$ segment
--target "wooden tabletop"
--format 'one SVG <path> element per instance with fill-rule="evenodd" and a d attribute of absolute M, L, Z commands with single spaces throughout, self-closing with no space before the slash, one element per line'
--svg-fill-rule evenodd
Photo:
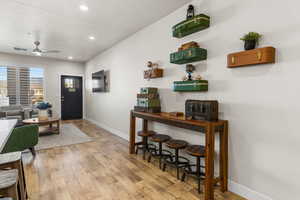
<path fill-rule="evenodd" d="M 144 112 L 132 111 L 132 115 L 136 117 L 152 121 L 154 121 L 174 126 L 178 127 L 197 131 L 201 131 L 206 127 L 210 125 L 215 126 L 221 126 L 227 121 L 225 120 L 212 121 L 198 120 L 190 120 L 185 118 L 187 117 L 183 116 L 177 117 L 172 116 L 168 113 L 164 112 L 158 113 L 148 113 Z"/>
<path fill-rule="evenodd" d="M 23 123 L 26 124 L 39 124 L 37 125 L 43 124 L 47 124 L 54 123 L 60 120 L 60 118 L 56 117 L 49 117 L 48 119 L 44 120 L 40 120 L 39 118 L 35 118 L 27 119 L 23 120 Z"/>
<path fill-rule="evenodd" d="M 11 119 L 13 120 L 0 120 L 0 153 L 1 153 L 4 147 L 14 128 L 17 123 L 17 120 L 15 119 Z"/>

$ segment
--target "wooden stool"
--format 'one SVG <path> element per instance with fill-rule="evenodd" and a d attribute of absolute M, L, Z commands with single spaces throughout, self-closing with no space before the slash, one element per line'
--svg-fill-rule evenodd
<path fill-rule="evenodd" d="M 166 142 L 166 146 L 171 149 L 174 149 L 176 154 L 169 157 L 167 157 L 163 160 L 164 164 L 163 167 L 163 171 L 165 171 L 166 167 L 166 165 L 174 166 L 176 168 L 177 172 L 177 179 L 179 179 L 179 169 L 184 167 L 189 164 L 189 160 L 187 158 L 180 156 L 179 155 L 179 150 L 182 149 L 187 148 L 185 147 L 189 144 L 185 141 L 181 140 L 173 140 L 173 139 Z"/>
<path fill-rule="evenodd" d="M 201 168 L 206 168 L 203 166 L 201 166 L 201 158 L 205 158 L 205 146 L 199 145 L 191 145 L 186 148 L 186 152 L 190 155 L 196 157 L 196 165 L 189 165 L 184 168 L 184 172 L 181 180 L 184 181 L 186 176 L 187 175 L 191 175 L 197 178 L 198 182 L 198 193 L 200 193 L 201 192 L 200 187 L 201 177 L 205 177 L 205 173 L 203 173 L 201 172 Z M 190 168 L 195 167 L 195 169 L 194 171 Z"/>
<path fill-rule="evenodd" d="M 12 170 L 4 170 L 0 171 L 0 193 L 1 195 L 13 198 L 13 200 L 19 200 L 18 189 L 18 185 L 19 181 L 18 176 L 18 170 L 14 169 Z"/>
<path fill-rule="evenodd" d="M 142 137 L 142 142 L 139 142 L 135 144 L 136 146 L 136 154 L 138 154 L 138 150 L 140 149 L 143 150 L 143 158 L 145 161 L 146 156 L 146 152 L 150 152 L 150 150 L 156 149 L 156 146 L 152 144 L 149 144 L 148 142 L 148 138 L 151 137 L 157 133 L 153 131 L 139 131 L 138 134 L 138 136 Z"/>
<path fill-rule="evenodd" d="M 156 147 L 154 150 L 150 151 L 150 154 L 148 158 L 148 162 L 151 162 L 151 158 L 154 157 L 158 157 L 159 159 L 159 167 L 161 170 L 161 164 L 162 158 L 167 157 L 173 156 L 171 155 L 173 154 L 169 151 L 165 150 L 162 149 L 162 144 L 172 139 L 171 138 L 171 137 L 167 135 L 161 134 L 158 134 L 154 135 L 149 139 L 153 142 L 158 143 L 158 150 Z"/>
<path fill-rule="evenodd" d="M 25 200 L 27 199 L 26 184 L 24 173 L 24 170 L 22 160 L 22 153 L 20 152 L 14 152 L 10 153 L 0 154 L 0 170 L 11 169 L 17 169 L 19 174 L 18 176 L 19 178 L 20 185 L 19 187 L 21 196 L 20 197 L 21 200 Z"/>

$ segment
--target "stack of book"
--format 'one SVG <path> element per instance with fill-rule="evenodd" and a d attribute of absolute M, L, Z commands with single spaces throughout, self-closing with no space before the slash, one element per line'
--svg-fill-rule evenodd
<path fill-rule="evenodd" d="M 158 89 L 156 88 L 152 88 L 149 87 L 145 88 L 141 88 L 139 94 L 137 94 L 137 106 L 134 107 L 134 110 L 137 111 L 144 112 L 157 113 L 161 112 L 160 100 L 159 98 Z"/>

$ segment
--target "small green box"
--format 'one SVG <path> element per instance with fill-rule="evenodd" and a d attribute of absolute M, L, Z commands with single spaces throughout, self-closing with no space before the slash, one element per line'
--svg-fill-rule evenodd
<path fill-rule="evenodd" d="M 177 52 L 173 53 L 170 54 L 170 62 L 176 64 L 185 64 L 199 61 L 208 59 L 207 58 L 207 50 L 202 48 L 201 48 L 196 47 L 192 48 Z"/>
<path fill-rule="evenodd" d="M 209 27 L 210 25 L 210 17 L 206 15 L 202 14 L 199 14 L 191 19 L 183 21 L 172 27 L 173 37 L 180 38 L 194 33 L 205 29 Z"/>
<path fill-rule="evenodd" d="M 202 91 L 208 91 L 208 81 L 206 80 L 195 80 L 191 81 L 175 81 L 173 84 L 173 90 L 177 92 L 185 92 Z"/>
<path fill-rule="evenodd" d="M 146 88 L 141 88 L 140 90 L 140 94 L 149 94 L 158 93 L 158 89 L 157 88 L 145 87 Z"/>
<path fill-rule="evenodd" d="M 160 100 L 158 99 L 154 99 L 142 98 L 138 98 L 137 101 L 137 106 L 139 107 L 143 107 L 147 108 L 152 107 L 160 107 Z"/>

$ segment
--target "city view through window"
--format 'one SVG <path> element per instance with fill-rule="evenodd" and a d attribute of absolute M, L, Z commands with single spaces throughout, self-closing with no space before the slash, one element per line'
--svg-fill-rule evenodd
<path fill-rule="evenodd" d="M 0 66 L 0 106 L 7 105 L 31 105 L 44 100 L 44 70 L 41 68 L 34 68 L 14 67 L 10 67 Z"/>

